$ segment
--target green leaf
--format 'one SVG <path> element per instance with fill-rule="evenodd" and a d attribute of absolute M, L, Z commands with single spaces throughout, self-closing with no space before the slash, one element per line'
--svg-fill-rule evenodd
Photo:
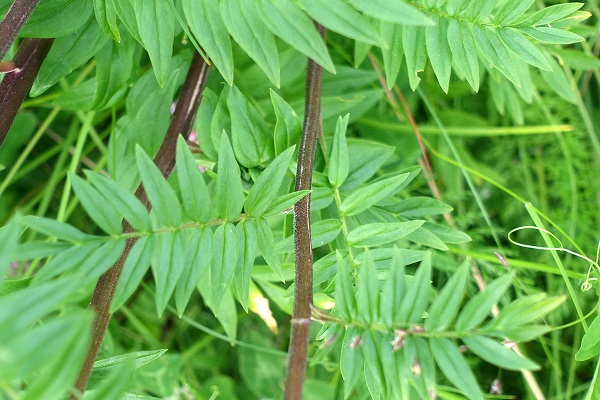
<path fill-rule="evenodd" d="M 113 313 L 119 309 L 138 288 L 150 265 L 153 250 L 156 246 L 156 235 L 142 236 L 137 240 L 131 249 L 124 263 L 120 279 L 119 279 L 110 309 L 110 312 Z"/>
<path fill-rule="evenodd" d="M 313 249 L 324 245 L 336 239 L 341 231 L 342 223 L 339 219 L 324 219 L 311 224 L 311 245 Z M 292 235 L 287 237 L 283 240 L 277 243 L 276 249 L 281 253 L 288 253 L 294 251 L 294 236 Z"/>
<path fill-rule="evenodd" d="M 420 81 L 419 72 L 423 72 L 424 70 L 427 59 L 425 33 L 425 28 L 412 26 L 404 26 L 402 32 L 403 49 L 407 67 L 410 86 L 413 91 L 416 89 Z"/>
<path fill-rule="evenodd" d="M 137 42 L 142 43 L 136 17 L 136 11 L 132 3 L 135 0 L 112 0 L 116 12 L 119 19 L 127 29 L 131 35 Z"/>
<path fill-rule="evenodd" d="M 561 49 L 555 48 L 551 52 L 559 58 L 560 64 L 564 65 L 569 68 L 576 70 L 584 70 L 586 71 L 595 69 L 600 68 L 600 60 L 596 57 L 582 52 L 578 50 L 570 49 Z"/>
<path fill-rule="evenodd" d="M 380 313 L 382 321 L 389 327 L 399 324 L 398 315 L 405 292 L 405 274 L 404 263 L 402 263 L 402 256 L 400 250 L 394 246 L 392 259 L 389 268 L 389 275 L 387 279 L 384 283 L 381 299 L 381 309 Z"/>
<path fill-rule="evenodd" d="M 14 261 L 14 256 L 17 251 L 17 243 L 21 233 L 21 230 L 19 221 L 20 217 L 18 216 L 10 219 L 7 224 L 0 228 L 0 285 L 3 282 L 11 262 Z"/>
<path fill-rule="evenodd" d="M 38 283 L 48 281 L 52 278 L 68 270 L 70 270 L 80 266 L 87 259 L 91 257 L 93 253 L 102 243 L 95 242 L 82 245 L 74 246 L 60 253 L 41 268 L 34 276 L 34 282 Z"/>
<path fill-rule="evenodd" d="M 120 43 L 120 34 L 117 23 L 117 16 L 115 8 L 112 0 L 93 0 L 93 4 L 94 8 L 95 16 L 98 23 L 103 32 L 110 36 L 114 40 Z"/>
<path fill-rule="evenodd" d="M 205 223 L 210 219 L 211 199 L 203 177 L 183 137 L 179 136 L 177 144 L 176 158 L 177 174 L 182 201 L 183 206 L 186 213 L 193 220 L 200 223 Z"/>
<path fill-rule="evenodd" d="M 152 269 L 156 284 L 156 308 L 158 316 L 162 315 L 177 284 L 179 279 L 187 265 L 187 239 L 184 231 L 176 230 L 163 233 L 157 235 L 157 248 L 158 254 L 156 258 L 156 262 L 152 262 Z"/>
<path fill-rule="evenodd" d="M 565 4 L 557 4 L 546 7 L 538 11 L 519 24 L 528 25 L 537 25 L 542 26 L 546 25 L 550 26 L 552 22 L 553 22 L 568 16 L 580 9 L 585 3 L 567 3 Z"/>
<path fill-rule="evenodd" d="M 456 346 L 449 339 L 443 338 L 431 338 L 430 341 L 431 352 L 440 369 L 452 384 L 464 393 L 466 397 L 472 400 L 483 400 L 484 398 L 474 375 L 464 358 Z"/>
<path fill-rule="evenodd" d="M 349 169 L 349 154 L 346 139 L 346 133 L 349 116 L 347 113 L 345 117 L 339 117 L 336 126 L 328 167 L 328 178 L 333 187 L 339 188 L 347 178 Z"/>
<path fill-rule="evenodd" d="M 498 26 L 509 25 L 522 15 L 531 7 L 535 0 L 507 0 L 504 4 L 494 15 L 494 23 Z"/>
<path fill-rule="evenodd" d="M 205 88 L 203 92 L 195 123 L 195 130 L 197 133 L 198 142 L 202 144 L 202 150 L 210 160 L 217 160 L 217 149 L 216 149 L 212 139 L 212 129 L 210 129 L 213 117 L 216 113 L 219 100 L 215 93 L 208 88 Z M 223 131 L 219 131 L 220 134 Z"/>
<path fill-rule="evenodd" d="M 263 215 L 268 216 L 284 213 L 290 212 L 293 205 L 306 196 L 312 191 L 308 190 L 301 190 L 303 191 L 292 192 L 275 198 L 271 203 L 268 208 Z"/>
<path fill-rule="evenodd" d="M 136 18 L 142 45 L 147 51 L 153 67 L 154 73 L 160 86 L 164 87 L 168 78 L 171 61 L 174 40 L 175 28 L 175 19 L 173 14 L 167 4 L 163 1 L 147 0 L 133 0 Z"/>
<path fill-rule="evenodd" d="M 547 60 L 552 68 L 552 72 L 546 71 L 540 71 L 544 80 L 560 97 L 572 104 L 577 104 L 578 98 L 575 89 L 572 85 L 571 81 L 567 76 L 563 68 L 557 63 L 553 57 L 548 56 Z"/>
<path fill-rule="evenodd" d="M 244 208 L 247 214 L 252 217 L 258 217 L 264 214 L 269 208 L 275 198 L 287 171 L 290 162 L 295 149 L 295 146 L 288 149 L 275 158 L 263 172 L 259 176 L 249 193 L 244 204 Z"/>
<path fill-rule="evenodd" d="M 231 39 L 222 18 L 218 0 L 183 0 L 182 5 L 185 15 L 191 31 L 202 48 L 207 54 L 214 65 L 228 84 L 233 85 L 234 66 Z"/>
<path fill-rule="evenodd" d="M 139 145 L 136 145 L 136 157 L 138 169 L 141 177 L 144 189 L 152 206 L 158 221 L 161 225 L 174 227 L 179 226 L 182 222 L 182 212 L 180 203 L 174 191 L 168 183 L 159 169 Z"/>
<path fill-rule="evenodd" d="M 444 243 L 449 243 L 453 244 L 470 242 L 471 238 L 466 234 L 458 230 L 451 227 L 444 225 L 427 222 L 422 226 L 438 238 Z"/>
<path fill-rule="evenodd" d="M 86 176 L 90 181 L 102 194 L 104 199 L 122 214 L 132 227 L 141 232 L 148 232 L 152 231 L 152 227 L 148 212 L 142 203 L 135 196 L 124 189 L 115 182 L 104 176 L 96 172 L 88 170 L 84 172 Z"/>
<path fill-rule="evenodd" d="M 533 295 L 519 298 L 507 306 L 503 308 L 497 317 L 488 327 L 497 329 L 512 328 L 527 324 L 541 318 L 562 304 L 566 299 L 565 295 L 561 296 L 547 297 L 545 293 L 541 293 Z"/>
<path fill-rule="evenodd" d="M 377 19 L 391 22 L 406 26 L 424 26 L 433 25 L 433 23 L 425 14 L 403 0 L 390 1 L 382 0 L 348 0 L 350 4 L 354 5 L 358 9 L 364 12 L 364 13 Z"/>
<path fill-rule="evenodd" d="M 179 279 L 176 289 L 176 306 L 178 314 L 181 318 L 193 292 L 196 288 L 199 280 L 203 278 L 210 269 L 213 251 L 213 231 L 207 227 L 193 230 L 187 240 L 188 246 L 187 263 Z"/>
<path fill-rule="evenodd" d="M 235 41 L 256 63 L 265 73 L 269 79 L 276 87 L 280 87 L 280 72 L 278 51 L 273 35 L 264 24 L 259 14 L 253 1 L 241 0 L 222 0 L 220 3 L 221 16 L 224 24 Z"/>
<path fill-rule="evenodd" d="M 347 239 L 348 243 L 354 247 L 359 247 L 380 246 L 380 245 L 396 241 L 401 238 L 406 236 L 420 227 L 425 221 L 421 220 L 404 222 L 376 223 L 365 224 L 353 230 L 348 234 Z"/>
<path fill-rule="evenodd" d="M 49 241 L 38 241 L 34 240 L 18 245 L 15 250 L 12 257 L 7 257 L 6 260 L 11 259 L 14 261 L 24 261 L 42 257 L 48 257 L 55 256 L 72 247 L 72 243 Z M 6 242 L 10 244 L 10 239 Z"/>
<path fill-rule="evenodd" d="M 365 362 L 362 350 L 358 347 L 362 338 L 362 333 L 359 329 L 352 325 L 350 325 L 346 331 L 342 345 L 340 360 L 340 368 L 341 374 L 344 380 L 344 397 L 348 398 L 351 392 L 358 382 L 359 378 L 364 375 L 364 369 L 363 367 Z"/>
<path fill-rule="evenodd" d="M 494 29 L 487 27 L 481 27 L 475 23 L 472 27 L 473 35 L 478 48 L 486 60 L 512 82 L 516 87 L 520 86 L 519 78 L 513 66 L 512 58 L 506 49 L 502 41 L 499 39 L 498 34 Z"/>
<path fill-rule="evenodd" d="M 130 386 L 133 378 L 133 359 L 129 357 L 124 359 L 124 361 L 114 367 L 97 386 L 90 390 L 86 390 L 82 399 L 89 400 L 99 400 L 111 398 L 124 398 L 121 397 Z"/>
<path fill-rule="evenodd" d="M 373 396 L 373 398 L 388 398 L 384 369 L 382 361 L 382 352 L 389 351 L 389 348 L 382 348 L 382 333 L 374 330 L 365 330 L 362 338 L 361 345 L 362 350 L 365 361 L 365 378 L 368 378 L 369 372 L 373 379 L 374 389 L 381 394 L 378 396 Z M 374 390 L 370 389 L 372 395 Z"/>
<path fill-rule="evenodd" d="M 331 73 L 335 73 L 335 68 L 323 40 L 316 29 L 310 18 L 303 12 L 290 0 L 256 0 L 258 10 L 265 24 L 271 31 L 285 42 L 320 65 Z"/>
<path fill-rule="evenodd" d="M 283 273 L 278 255 L 276 250 L 272 232 L 267 222 L 264 218 L 260 217 L 254 221 L 257 235 L 257 244 L 262 256 L 273 271 L 280 276 L 283 282 Z"/>
<path fill-rule="evenodd" d="M 128 81 L 132 72 L 135 59 L 136 41 L 129 35 L 124 35 L 123 40 L 119 43 L 110 41 L 98 51 L 95 58 L 96 62 L 96 83 L 93 101 L 91 109 L 100 110 L 112 106 L 124 96 L 128 89 Z"/>
<path fill-rule="evenodd" d="M 252 268 L 254 265 L 257 249 L 257 242 L 256 231 L 252 223 L 247 220 L 242 220 L 236 227 L 239 240 L 239 250 L 241 265 L 241 271 L 236 273 L 234 282 L 238 300 L 246 312 L 248 312 L 249 292 Z"/>
<path fill-rule="evenodd" d="M 399 71 L 401 67 L 404 54 L 402 39 L 402 25 L 396 24 L 382 20 L 380 23 L 380 27 L 381 35 L 388 45 L 387 48 L 382 48 L 382 53 L 386 83 L 389 89 L 392 89 L 396 82 Z"/>
<path fill-rule="evenodd" d="M 581 341 L 580 349 L 585 350 L 589 349 L 597 345 L 600 341 L 600 317 L 596 316 L 593 321 L 590 325 L 587 332 L 586 332 Z"/>
<path fill-rule="evenodd" d="M 439 238 L 428 229 L 423 225 L 413 232 L 411 232 L 406 238 L 418 244 L 439 250 L 443 251 L 447 251 L 448 249 L 447 245 Z"/>
<path fill-rule="evenodd" d="M 338 251 L 336 251 L 337 267 L 334 297 L 336 302 L 335 309 L 344 321 L 353 321 L 357 312 L 357 308 L 356 299 L 347 264 L 345 260 Z"/>
<path fill-rule="evenodd" d="M 511 284 L 515 274 L 512 272 L 498 278 L 487 285 L 486 289 L 472 297 L 463 308 L 456 322 L 456 329 L 459 331 L 468 331 L 473 329 L 480 325 L 489 314 L 494 304 L 496 304 Z"/>
<path fill-rule="evenodd" d="M 355 191 L 342 201 L 339 211 L 343 216 L 350 216 L 358 214 L 370 208 L 389 196 L 408 178 L 409 174 L 405 173 L 388 178 L 371 184 Z"/>
<path fill-rule="evenodd" d="M 223 293 L 223 298 L 218 309 L 213 309 L 216 317 L 222 326 L 232 346 L 235 344 L 237 332 L 237 324 L 238 316 L 233 295 L 232 296 L 231 290 L 228 290 Z"/>
<path fill-rule="evenodd" d="M 584 38 L 576 34 L 569 31 L 564 30 L 551 27 L 538 26 L 540 27 L 528 28 L 522 28 L 521 30 L 525 33 L 534 38 L 542 42 L 552 44 L 569 44 L 576 43 L 584 41 Z"/>
<path fill-rule="evenodd" d="M 94 371 L 105 369 L 109 370 L 121 364 L 128 359 L 133 359 L 133 367 L 137 369 L 157 359 L 167 352 L 167 349 L 157 349 L 159 350 L 142 351 L 134 352 L 115 356 L 108 358 L 95 361 L 93 368 Z"/>
<path fill-rule="evenodd" d="M 452 55 L 447 35 L 448 29 L 448 21 L 439 15 L 436 25 L 425 28 L 425 39 L 427 52 L 431 64 L 438 81 L 443 91 L 447 94 L 450 80 L 452 63 Z"/>
<path fill-rule="evenodd" d="M 110 235 L 120 235 L 122 231 L 121 222 L 122 217 L 112 205 L 108 204 L 103 200 L 103 196 L 94 188 L 79 177 L 71 173 L 69 177 L 72 183 L 74 191 L 79 198 L 83 207 L 91 218 L 102 230 Z"/>
<path fill-rule="evenodd" d="M 414 276 L 413 284 L 409 285 L 404 296 L 401 301 L 400 308 L 396 311 L 397 315 L 396 318 L 403 324 L 413 324 L 418 322 L 422 319 L 423 314 L 427 307 L 429 290 L 431 285 L 431 254 L 429 253 L 421 263 Z"/>
<path fill-rule="evenodd" d="M 270 95 L 276 118 L 276 122 L 273 136 L 274 142 L 275 154 L 280 154 L 288 148 L 299 142 L 302 129 L 299 118 L 291 106 L 286 102 L 274 91 L 270 88 Z"/>
<path fill-rule="evenodd" d="M 519 355 L 504 345 L 492 339 L 478 335 L 466 336 L 462 338 L 463 342 L 467 345 L 468 349 L 484 360 L 491 364 L 496 365 L 507 370 L 517 371 L 521 369 L 532 370 L 536 370 L 541 369 L 539 365 L 528 359 Z"/>
<path fill-rule="evenodd" d="M 427 332 L 436 331 L 442 331 L 447 328 L 454 319 L 459 310 L 466 286 L 469 275 L 470 267 L 470 260 L 467 259 L 453 274 L 438 295 L 429 308 L 429 315 L 425 322 L 425 328 Z"/>
<path fill-rule="evenodd" d="M 580 348 L 575 355 L 575 359 L 578 361 L 584 361 L 597 357 L 600 353 L 600 343 L 596 343 L 594 346 L 584 349 Z"/>
<path fill-rule="evenodd" d="M 55 237 L 59 239 L 68 241 L 77 244 L 88 242 L 96 238 L 96 237 L 83 233 L 74 227 L 66 223 L 51 219 L 42 217 L 37 217 L 29 215 L 21 218 L 21 223 L 29 228 L 46 235 L 49 237 Z"/>
<path fill-rule="evenodd" d="M 31 90 L 31 96 L 36 97 L 43 93 L 61 79 L 85 63 L 99 51 L 107 42 L 110 39 L 102 33 L 96 21 L 92 18 L 82 27 L 72 34 L 55 40 L 49 52 L 42 65 Z"/>
<path fill-rule="evenodd" d="M 356 296 L 357 310 L 357 318 L 362 322 L 368 325 L 378 321 L 380 308 L 379 297 L 379 283 L 377 279 L 377 272 L 369 251 L 365 249 L 365 255 L 359 271 L 357 282 L 357 292 Z"/>
<path fill-rule="evenodd" d="M 465 23 L 461 23 L 454 19 L 449 22 L 447 35 L 453 58 L 453 64 L 458 72 L 463 75 L 474 91 L 478 92 L 480 83 L 479 72 L 479 63 L 473 35 L 469 28 Z"/>
<path fill-rule="evenodd" d="M 383 43 L 378 31 L 372 27 L 369 20 L 343 0 L 301 0 L 300 2 L 308 15 L 313 19 L 325 27 L 344 36 L 366 43 L 379 46 Z"/>
<path fill-rule="evenodd" d="M 240 170 L 236 160 L 227 135 L 223 133 L 220 144 L 219 156 L 217 165 L 218 169 L 217 174 L 217 197 L 219 200 L 217 204 L 219 215 L 229 221 L 237 219 L 241 212 L 244 202 L 244 196 L 240 174 Z"/>
<path fill-rule="evenodd" d="M 499 29 L 497 31 L 499 36 L 506 46 L 516 54 L 520 58 L 529 64 L 543 70 L 552 71 L 551 67 L 547 60 L 546 56 L 534 45 L 520 34 L 517 29 L 509 28 Z"/>
<path fill-rule="evenodd" d="M 373 176 L 384 163 L 391 157 L 394 152 L 393 147 L 370 141 L 357 139 L 347 139 L 349 151 L 351 155 L 350 162 L 349 175 L 345 182 L 340 189 L 346 191 L 351 189 L 366 181 Z"/>
<path fill-rule="evenodd" d="M 42 1 L 38 4 L 33 13 L 19 34 L 20 37 L 33 38 L 59 38 L 73 33 L 88 21 L 93 11 L 92 3 L 88 1 L 62 0 L 54 0 L 50 1 Z"/>
<path fill-rule="evenodd" d="M 428 197 L 419 197 L 417 196 L 402 200 L 389 208 L 394 212 L 408 218 L 414 218 L 437 215 L 451 212 L 453 208 L 445 203 L 436 199 Z"/>
<path fill-rule="evenodd" d="M 239 255 L 239 239 L 234 225 L 229 223 L 218 226 L 214 233 L 213 240 L 213 256 L 210 279 L 211 283 L 211 297 L 210 304 L 214 311 L 219 309 L 224 296 L 227 291 L 232 280 L 237 266 Z"/>

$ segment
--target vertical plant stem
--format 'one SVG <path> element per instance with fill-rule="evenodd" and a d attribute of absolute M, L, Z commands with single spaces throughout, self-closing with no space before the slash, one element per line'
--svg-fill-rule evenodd
<path fill-rule="evenodd" d="M 14 42 L 15 39 L 31 15 L 38 4 L 40 0 L 15 0 L 11 6 L 3 19 L 0 23 L 0 62 L 2 60 Z"/>
<path fill-rule="evenodd" d="M 192 128 L 198 106 L 200 102 L 202 93 L 205 87 L 210 68 L 203 60 L 200 55 L 196 52 L 180 95 L 178 103 L 166 135 L 154 161 L 159 168 L 164 177 L 168 177 L 174 168 L 175 162 L 175 153 L 177 138 L 179 134 L 187 138 Z M 109 270 L 101 276 L 96 286 L 90 302 L 89 308 L 93 310 L 95 315 L 92 326 L 92 339 L 84 362 L 75 385 L 76 391 L 83 393 L 87 385 L 92 369 L 111 317 L 110 307 L 124 263 L 136 239 L 129 239 L 121 256 Z M 136 195 L 149 210 L 150 204 L 141 184 L 136 191 Z M 122 229 L 127 233 L 134 231 L 132 227 L 124 220 Z M 79 398 L 73 394 L 72 399 Z"/>
<path fill-rule="evenodd" d="M 312 273 L 312 253 L 310 229 L 310 194 L 295 204 L 294 209 L 295 270 L 295 286 L 294 305 L 286 382 L 284 392 L 284 399 L 289 400 L 301 399 L 306 366 L 313 292 Z M 295 190 L 310 190 L 312 185 L 312 176 L 316 143 L 321 123 L 321 85 L 322 69 L 314 60 L 309 60 L 307 67 L 305 113 L 303 131 L 300 143 Z M 324 40 L 325 28 L 317 24 L 317 28 Z"/>
<path fill-rule="evenodd" d="M 54 39 L 25 39 L 21 44 L 14 60 L 15 65 L 19 70 L 7 74 L 0 85 L 0 146 L 1 146 L 16 115 L 23 101 L 30 89 L 42 63 L 51 47 Z"/>

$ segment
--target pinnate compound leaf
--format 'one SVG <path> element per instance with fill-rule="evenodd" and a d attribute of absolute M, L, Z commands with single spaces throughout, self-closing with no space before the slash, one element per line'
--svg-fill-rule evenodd
<path fill-rule="evenodd" d="M 231 40 L 229 34 L 221 16 L 221 12 L 219 8 L 219 0 L 183 0 L 182 5 L 187 21 L 194 36 L 227 83 L 231 86 L 233 85 L 234 66 Z"/>
<path fill-rule="evenodd" d="M 157 219 L 159 223 L 165 226 L 179 226 L 182 222 L 182 211 L 180 203 L 174 191 L 163 176 L 159 169 L 140 146 L 136 144 L 136 159 L 143 186 Z"/>
<path fill-rule="evenodd" d="M 276 35 L 291 46 L 317 63 L 331 73 L 335 73 L 335 68 L 323 40 L 319 34 L 310 18 L 303 12 L 290 0 L 256 0 L 256 5 L 265 25 Z"/>
<path fill-rule="evenodd" d="M 183 202 L 183 206 L 186 214 L 196 222 L 205 223 L 210 219 L 211 200 L 203 177 L 183 137 L 179 136 L 177 144 L 176 157 L 177 175 L 179 183 L 179 187 Z"/>
<path fill-rule="evenodd" d="M 142 236 L 137 240 L 131 249 L 124 263 L 120 279 L 119 279 L 110 309 L 110 312 L 113 313 L 121 307 L 135 291 L 149 268 L 154 248 L 156 247 L 156 235 Z"/>
<path fill-rule="evenodd" d="M 244 208 L 247 214 L 252 217 L 258 217 L 264 214 L 270 207 L 275 198 L 287 171 L 293 154 L 295 150 L 295 145 L 285 151 L 275 158 L 263 172 L 259 176 L 249 193 L 244 205 Z"/>
<path fill-rule="evenodd" d="M 138 231 L 144 232 L 148 232 L 152 231 L 152 225 L 149 217 L 148 212 L 142 203 L 135 196 L 124 189 L 115 182 L 97 172 L 89 171 L 84 172 L 87 177 L 94 186 L 103 194 L 103 198 L 123 215 L 130 225 Z"/>
<path fill-rule="evenodd" d="M 358 214 L 368 209 L 390 195 L 408 178 L 409 174 L 405 173 L 373 183 L 355 191 L 342 201 L 340 208 L 340 213 L 345 216 L 350 216 Z"/>
<path fill-rule="evenodd" d="M 379 283 L 377 279 L 377 271 L 376 269 L 369 251 L 365 249 L 365 255 L 362 262 L 358 276 L 356 300 L 357 306 L 357 318 L 368 325 L 379 320 L 380 301 L 379 303 Z"/>
<path fill-rule="evenodd" d="M 45 235 L 78 244 L 88 242 L 95 239 L 96 237 L 83 233 L 74 227 L 66 223 L 51 219 L 42 217 L 38 217 L 29 215 L 21 218 L 21 222 L 27 227 Z"/>
<path fill-rule="evenodd" d="M 299 142 L 300 135 L 302 130 L 299 118 L 292 107 L 279 96 L 276 92 L 271 89 L 270 91 L 270 95 L 276 117 L 276 121 L 274 135 L 274 142 L 275 154 L 280 154 L 288 148 Z"/>
<path fill-rule="evenodd" d="M 122 232 L 121 221 L 122 218 L 115 208 L 109 204 L 107 205 L 99 191 L 87 183 L 79 177 L 71 173 L 69 176 L 76 194 L 79 198 L 83 207 L 94 222 L 105 232 L 111 235 L 118 235 Z"/>
<path fill-rule="evenodd" d="M 257 64 L 265 73 L 269 79 L 276 87 L 280 87 L 280 76 L 279 57 L 277 48 L 274 37 L 270 30 L 265 26 L 259 14 L 253 1 L 241 0 L 221 0 L 220 5 L 221 14 L 224 24 L 235 41 Z"/>
<path fill-rule="evenodd" d="M 461 264 L 457 270 L 451 277 L 440 292 L 429 308 L 429 315 L 425 322 L 425 328 L 427 332 L 436 331 L 442 331 L 447 328 L 454 319 L 459 309 L 465 291 L 470 269 L 470 260 L 467 260 Z"/>
<path fill-rule="evenodd" d="M 486 60 L 512 82 L 516 87 L 520 86 L 520 82 L 519 77 L 514 68 L 512 58 L 506 49 L 503 43 L 494 29 L 487 27 L 481 27 L 475 23 L 472 27 L 473 36 L 479 50 Z"/>
<path fill-rule="evenodd" d="M 272 232 L 265 218 L 259 217 L 254 222 L 256 230 L 258 247 L 263 257 L 269 266 L 281 279 L 283 282 L 283 273 L 280 260 L 277 253 Z"/>
<path fill-rule="evenodd" d="M 466 336 L 461 340 L 467 345 L 468 349 L 484 360 L 491 364 L 495 365 L 507 370 L 517 371 L 521 369 L 532 370 L 536 370 L 541 369 L 539 365 L 528 359 L 519 355 L 504 345 L 492 339 L 478 335 Z"/>
<path fill-rule="evenodd" d="M 176 288 L 176 308 L 179 316 L 182 316 L 193 292 L 196 288 L 199 281 L 209 271 L 212 259 L 213 251 L 213 231 L 207 227 L 202 228 L 193 230 L 190 234 L 187 240 L 188 245 L 187 261 Z"/>
<path fill-rule="evenodd" d="M 336 251 L 337 268 L 335 286 L 335 296 L 336 304 L 335 308 L 341 318 L 345 321 L 352 321 L 356 315 L 357 309 L 356 299 L 350 274 L 346 261 L 338 251 Z"/>
<path fill-rule="evenodd" d="M 366 224 L 354 229 L 348 234 L 347 239 L 348 243 L 354 247 L 366 247 L 377 246 L 396 241 L 397 240 L 408 235 L 418 229 L 426 221 L 420 220 L 391 223 L 374 223 Z"/>
<path fill-rule="evenodd" d="M 91 18 L 85 25 L 72 34 L 56 39 L 42 65 L 31 90 L 31 96 L 34 97 L 40 95 L 64 77 L 85 63 L 99 51 L 107 42 L 110 39 L 102 33 L 95 19 Z"/>
<path fill-rule="evenodd" d="M 413 283 L 408 288 L 404 297 L 401 301 L 400 308 L 396 310 L 398 321 L 404 324 L 409 323 L 415 323 L 421 320 L 424 312 L 427 308 L 429 291 L 431 284 L 431 254 L 429 253 L 421 263 L 414 276 Z"/>
<path fill-rule="evenodd" d="M 453 19 L 449 21 L 447 35 L 455 66 L 457 70 L 467 81 L 474 91 L 478 92 L 480 83 L 479 70 L 479 62 L 477 56 L 477 52 L 473 35 L 467 24 Z"/>
<path fill-rule="evenodd" d="M 218 226 L 214 233 L 213 240 L 213 258 L 210 271 L 211 293 L 211 298 L 210 302 L 211 308 L 215 311 L 220 309 L 222 300 L 228 290 L 234 276 L 239 258 L 239 241 L 236 229 L 234 225 L 230 223 L 226 223 Z"/>
<path fill-rule="evenodd" d="M 132 0 L 135 8 L 135 13 L 140 36 L 142 44 L 147 51 L 153 67 L 154 73 L 160 86 L 165 86 L 169 75 L 169 69 L 171 62 L 175 30 L 175 19 L 173 14 L 165 1 L 147 0 Z"/>
<path fill-rule="evenodd" d="M 346 139 L 346 132 L 349 116 L 347 113 L 345 117 L 339 117 L 337 123 L 334 136 L 328 168 L 328 178 L 333 187 L 339 188 L 347 178 L 349 169 L 349 154 Z"/>
<path fill-rule="evenodd" d="M 371 16 L 377 19 L 396 23 L 407 26 L 424 26 L 433 25 L 433 23 L 425 14 L 403 0 L 385 1 L 387 0 L 349 0 L 349 3 L 353 5 L 359 10 L 363 11 L 367 15 Z"/>
<path fill-rule="evenodd" d="M 236 272 L 234 282 L 238 300 L 246 312 L 248 312 L 252 268 L 255 261 L 257 250 L 257 242 L 256 231 L 253 224 L 247 220 L 244 220 L 237 224 L 236 228 L 239 240 L 241 271 Z"/>
<path fill-rule="evenodd" d="M 515 274 L 511 272 L 500 277 L 488 284 L 485 290 L 472 297 L 463 308 L 456 322 L 456 329 L 459 331 L 467 331 L 475 328 L 481 324 L 490 313 L 494 304 L 496 304 L 511 284 Z"/>
<path fill-rule="evenodd" d="M 430 348 L 436 362 L 440 369 L 452 384 L 462 391 L 466 397 L 472 400 L 483 400 L 484 398 L 476 379 L 472 371 L 463 356 L 455 345 L 451 340 L 444 338 L 430 338 Z"/>
<path fill-rule="evenodd" d="M 229 139 L 224 132 L 221 137 L 219 155 L 217 166 L 218 167 L 216 184 L 217 188 L 217 206 L 219 215 L 229 221 L 235 220 L 241 213 L 244 202 L 244 196 L 240 174 L 240 170 L 235 158 Z"/>
<path fill-rule="evenodd" d="M 97 22 L 100 27 L 104 33 L 111 37 L 114 41 L 120 42 L 120 33 L 118 28 L 116 11 L 112 0 L 93 0 L 94 11 Z"/>
<path fill-rule="evenodd" d="M 268 137 L 266 124 L 261 116 L 256 109 L 245 97 L 236 86 L 228 90 L 227 105 L 231 121 L 231 132 L 233 149 L 237 159 L 240 164 L 248 168 L 255 167 L 269 160 L 272 156 L 272 140 Z"/>
<path fill-rule="evenodd" d="M 156 284 L 156 307 L 157 313 L 160 317 L 165 309 L 178 282 L 180 277 L 187 266 L 187 239 L 184 231 L 176 230 L 163 233 L 157 235 L 157 246 L 158 254 L 155 262 L 152 263 L 152 268 Z"/>
<path fill-rule="evenodd" d="M 379 46 L 382 44 L 382 39 L 377 30 L 373 28 L 369 20 L 346 2 L 342 0 L 300 0 L 302 5 L 307 14 L 326 28 L 350 38 L 366 43 Z"/>
<path fill-rule="evenodd" d="M 425 28 L 425 39 L 427 52 L 431 64 L 440 86 L 445 93 L 448 93 L 449 84 L 450 80 L 452 63 L 452 55 L 447 35 L 448 29 L 448 21 L 439 15 L 436 25 Z"/>

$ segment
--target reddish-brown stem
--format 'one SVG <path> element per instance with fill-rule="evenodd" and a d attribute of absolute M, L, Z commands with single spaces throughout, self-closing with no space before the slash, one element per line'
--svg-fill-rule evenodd
<path fill-rule="evenodd" d="M 3 59 L 19 33 L 31 15 L 38 4 L 40 0 L 15 0 L 0 23 L 0 61 Z"/>
<path fill-rule="evenodd" d="M 25 39 L 21 44 L 13 61 L 14 65 L 18 70 L 7 74 L 0 85 L 0 147 L 5 139 L 9 129 L 22 103 L 30 89 L 37 74 L 53 42 L 53 39 Z"/>
<path fill-rule="evenodd" d="M 196 52 L 189 70 L 167 133 L 159 150 L 154 160 L 165 178 L 169 176 L 175 166 L 175 152 L 178 135 L 189 136 L 207 79 L 210 68 Z M 90 302 L 89 308 L 94 311 L 94 318 L 92 326 L 92 339 L 83 365 L 74 388 L 80 393 L 84 392 L 96 358 L 111 318 L 110 307 L 124 263 L 136 239 L 129 239 L 127 243 L 124 252 L 114 265 L 105 273 L 101 276 L 96 286 Z M 135 194 L 150 211 L 150 204 L 141 184 Z M 124 220 L 123 225 L 124 232 L 132 232 L 133 228 Z M 73 394 L 72 399 L 79 398 Z"/>
<path fill-rule="evenodd" d="M 304 380 L 309 340 L 309 334 L 313 296 L 312 265 L 313 260 L 312 253 L 310 229 L 310 194 L 295 204 L 294 211 L 295 267 L 295 293 L 287 374 L 284 392 L 284 400 L 296 400 L 302 398 L 302 389 Z M 314 60 L 309 60 L 307 68 L 305 111 L 303 131 L 300 143 L 297 170 L 295 190 L 310 190 L 312 185 L 312 176 L 316 143 L 321 124 L 321 83 L 322 69 Z M 325 39 L 325 28 L 317 24 L 320 35 Z"/>

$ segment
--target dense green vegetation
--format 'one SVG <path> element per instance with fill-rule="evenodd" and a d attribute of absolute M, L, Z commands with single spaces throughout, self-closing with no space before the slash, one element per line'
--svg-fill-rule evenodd
<path fill-rule="evenodd" d="M 121 0 L 0 0 L 0 247 L 0 398 L 168 399 L 436 399 L 599 399 L 600 337 L 598 312 L 600 233 L 600 60 L 600 4 L 526 0 Z"/>

